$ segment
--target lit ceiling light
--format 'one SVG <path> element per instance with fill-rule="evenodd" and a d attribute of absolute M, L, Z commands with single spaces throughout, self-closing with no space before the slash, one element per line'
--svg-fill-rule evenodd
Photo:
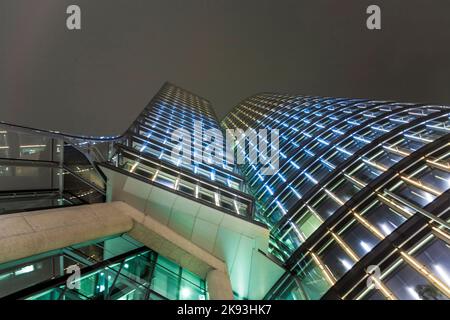
<path fill-rule="evenodd" d="M 187 287 L 183 287 L 185 288 L 181 288 L 180 293 L 181 300 L 182 299 L 186 299 L 190 297 L 192 293 L 191 289 Z"/>
<path fill-rule="evenodd" d="M 392 231 L 392 230 L 386 223 L 382 223 L 381 225 L 380 223 L 380 226 L 383 231 L 386 235 L 389 235 Z"/>
<path fill-rule="evenodd" d="M 441 265 L 434 265 L 434 268 L 437 272 L 441 278 L 446 284 L 448 286 L 450 286 L 450 277 L 449 275 Z"/>
<path fill-rule="evenodd" d="M 363 241 L 360 241 L 360 244 L 362 248 L 366 251 L 366 253 L 371 251 L 372 249 L 372 247 L 367 243 Z"/>
<path fill-rule="evenodd" d="M 422 300 L 416 291 L 411 287 L 407 287 L 407 290 L 410 295 L 411 296 L 412 296 L 414 300 Z"/>
<path fill-rule="evenodd" d="M 32 272 L 35 270 L 34 267 L 34 265 L 30 265 L 26 266 L 22 268 L 21 268 L 14 272 L 14 273 L 16 276 L 19 275 Z"/>
<path fill-rule="evenodd" d="M 339 259 L 342 265 L 344 266 L 347 271 L 351 269 L 352 267 L 352 265 L 348 260 L 344 259 Z"/>

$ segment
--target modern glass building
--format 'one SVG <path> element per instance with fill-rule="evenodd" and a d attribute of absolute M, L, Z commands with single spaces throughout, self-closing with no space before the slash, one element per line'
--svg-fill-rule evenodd
<path fill-rule="evenodd" d="M 167 82 L 123 135 L 116 137 L 78 137 L 6 124 L 1 125 L 0 206 L 3 214 L 0 220 L 0 230 L 11 227 L 12 231 L 0 236 L 0 297 L 20 299 L 219 299 L 262 299 L 284 272 L 283 267 L 268 254 L 269 230 L 264 224 L 256 220 L 254 201 L 237 167 L 226 163 L 197 161 L 196 152 L 208 146 L 204 136 L 211 129 L 221 134 L 221 129 L 209 102 L 203 98 Z M 175 130 L 183 130 L 192 136 L 192 161 L 180 161 L 171 156 L 176 144 L 172 136 Z M 77 282 L 78 288 L 69 287 L 72 265 L 79 266 L 81 277 Z M 72 224 L 64 216 L 71 216 L 76 220 L 94 219 L 76 230 L 69 230 Z M 8 243 L 24 247 L 24 253 L 9 252 Z M 36 248 L 32 241 L 42 241 L 44 248 Z M 32 228 L 23 234 L 23 224 L 30 224 Z M 51 233 L 55 226 L 61 227 L 57 234 Z M 99 222 L 95 217 L 99 214 L 103 215 Z M 111 207 L 97 206 L 111 203 Z M 128 204 L 124 208 L 119 202 Z"/>
<path fill-rule="evenodd" d="M 249 98 L 236 107 L 222 122 L 224 128 L 280 128 L 280 168 L 275 175 L 262 177 L 257 166 L 242 165 L 241 169 L 258 205 L 257 214 L 271 229 L 271 253 L 283 262 L 287 271 L 267 295 L 268 299 L 447 299 L 450 295 L 450 227 L 448 223 L 450 203 L 449 191 L 450 183 L 450 108 L 443 106 L 396 103 L 381 101 L 357 100 L 271 94 L 260 94 Z"/>
<path fill-rule="evenodd" d="M 260 93 L 243 101 L 219 123 L 208 100 L 167 82 L 125 133 L 118 137 L 78 137 L 2 124 L 0 130 L 0 297 L 20 299 L 212 299 L 220 298 L 259 299 L 450 299 L 450 190 L 450 108 L 445 106 Z M 273 175 L 261 174 L 263 164 L 247 161 L 240 165 L 221 162 L 196 161 L 196 153 L 208 147 L 208 142 L 203 139 L 207 130 L 224 133 L 225 129 L 279 129 L 279 152 L 269 157 L 279 157 L 279 167 Z M 191 151 L 192 161 L 181 161 L 171 156 L 181 141 L 173 141 L 173 132 L 179 130 L 190 133 L 192 140 L 181 140 Z M 66 271 L 75 265 L 82 271 L 76 289 L 69 286 L 71 274 Z M 31 245 L 27 241 L 43 239 L 41 232 L 46 232 L 44 239 L 55 239 L 55 246 Z M 77 229 L 64 217 L 73 214 L 77 221 L 88 221 Z M 257 153 L 259 144 L 247 143 L 246 151 Z M 17 252 L 10 251 L 11 244 L 17 246 Z"/>
<path fill-rule="evenodd" d="M 116 153 L 113 158 L 114 165 L 123 170 L 150 179 L 156 184 L 208 204 L 226 211 L 230 214 L 238 215 L 251 221 L 253 217 L 253 199 L 245 192 L 246 188 L 243 177 L 239 174 L 236 167 L 228 165 L 224 160 L 221 164 L 209 164 L 201 160 L 197 162 L 196 154 L 197 150 L 204 150 L 208 143 L 203 138 L 204 132 L 211 129 L 221 132 L 217 119 L 213 112 L 211 105 L 208 101 L 185 90 L 167 83 L 162 88 L 130 128 L 119 143 L 115 143 Z M 179 157 L 172 157 L 173 150 L 177 148 L 179 142 L 172 139 L 172 133 L 180 128 L 191 135 L 191 159 L 183 159 Z M 193 141 L 197 136 L 199 141 Z"/>

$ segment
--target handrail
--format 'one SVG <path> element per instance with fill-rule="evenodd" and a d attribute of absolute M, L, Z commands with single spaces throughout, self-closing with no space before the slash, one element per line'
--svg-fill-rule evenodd
<path fill-rule="evenodd" d="M 96 137 L 92 136 L 81 136 L 69 134 L 51 130 L 40 129 L 19 125 L 9 123 L 4 121 L 0 121 L 0 127 L 7 128 L 24 133 L 44 136 L 53 139 L 60 139 L 71 145 L 81 153 L 83 154 L 90 164 L 101 178 L 106 183 L 105 177 L 98 169 L 95 164 L 96 161 L 101 162 L 107 161 L 102 154 L 95 145 L 97 143 L 113 143 L 125 137 L 127 130 L 121 135 L 108 137 L 100 136 Z M 83 149 L 83 145 L 87 143 L 88 145 L 88 149 Z"/>
<path fill-rule="evenodd" d="M 53 130 L 40 129 L 14 124 L 9 123 L 4 121 L 0 121 L 0 125 L 2 125 L 20 129 L 21 130 L 25 130 L 35 132 L 33 133 L 43 134 L 54 137 L 54 136 L 61 137 L 67 137 L 67 138 L 83 140 L 101 141 L 105 142 L 110 141 L 112 142 L 119 139 L 124 137 L 128 130 L 123 133 L 119 135 L 113 136 L 91 136 L 75 135 Z"/>

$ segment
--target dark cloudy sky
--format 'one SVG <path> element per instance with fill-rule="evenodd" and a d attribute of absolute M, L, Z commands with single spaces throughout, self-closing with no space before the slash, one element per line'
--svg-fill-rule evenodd
<path fill-rule="evenodd" d="M 70 133 L 99 135 L 118 134 L 125 130 L 165 81 L 169 80 L 212 101 L 219 118 L 246 96 L 263 91 L 275 91 L 311 95 L 361 97 L 450 104 L 450 0 L 309 0 L 17 0 L 0 0 L 0 120 L 36 127 L 65 131 Z M 65 26 L 66 6 L 77 3 L 82 9 L 82 31 L 68 31 Z M 382 9 L 382 31 L 370 31 L 365 28 L 366 6 L 377 3 Z"/>

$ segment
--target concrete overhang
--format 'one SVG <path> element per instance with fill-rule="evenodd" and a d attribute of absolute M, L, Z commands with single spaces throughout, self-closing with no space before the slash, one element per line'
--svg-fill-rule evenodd
<path fill-rule="evenodd" d="M 212 255 L 225 262 L 233 289 L 239 296 L 251 299 L 262 299 L 267 292 L 284 273 L 284 269 L 266 256 L 269 240 L 269 230 L 259 224 L 240 218 L 176 193 L 172 191 L 147 182 L 137 176 L 127 175 L 110 167 L 99 165 L 107 177 L 107 200 L 112 201 L 123 201 L 152 218 L 164 226 L 164 232 L 173 232 Z M 139 232 L 143 234 L 145 230 L 136 229 L 135 234 Z"/>

